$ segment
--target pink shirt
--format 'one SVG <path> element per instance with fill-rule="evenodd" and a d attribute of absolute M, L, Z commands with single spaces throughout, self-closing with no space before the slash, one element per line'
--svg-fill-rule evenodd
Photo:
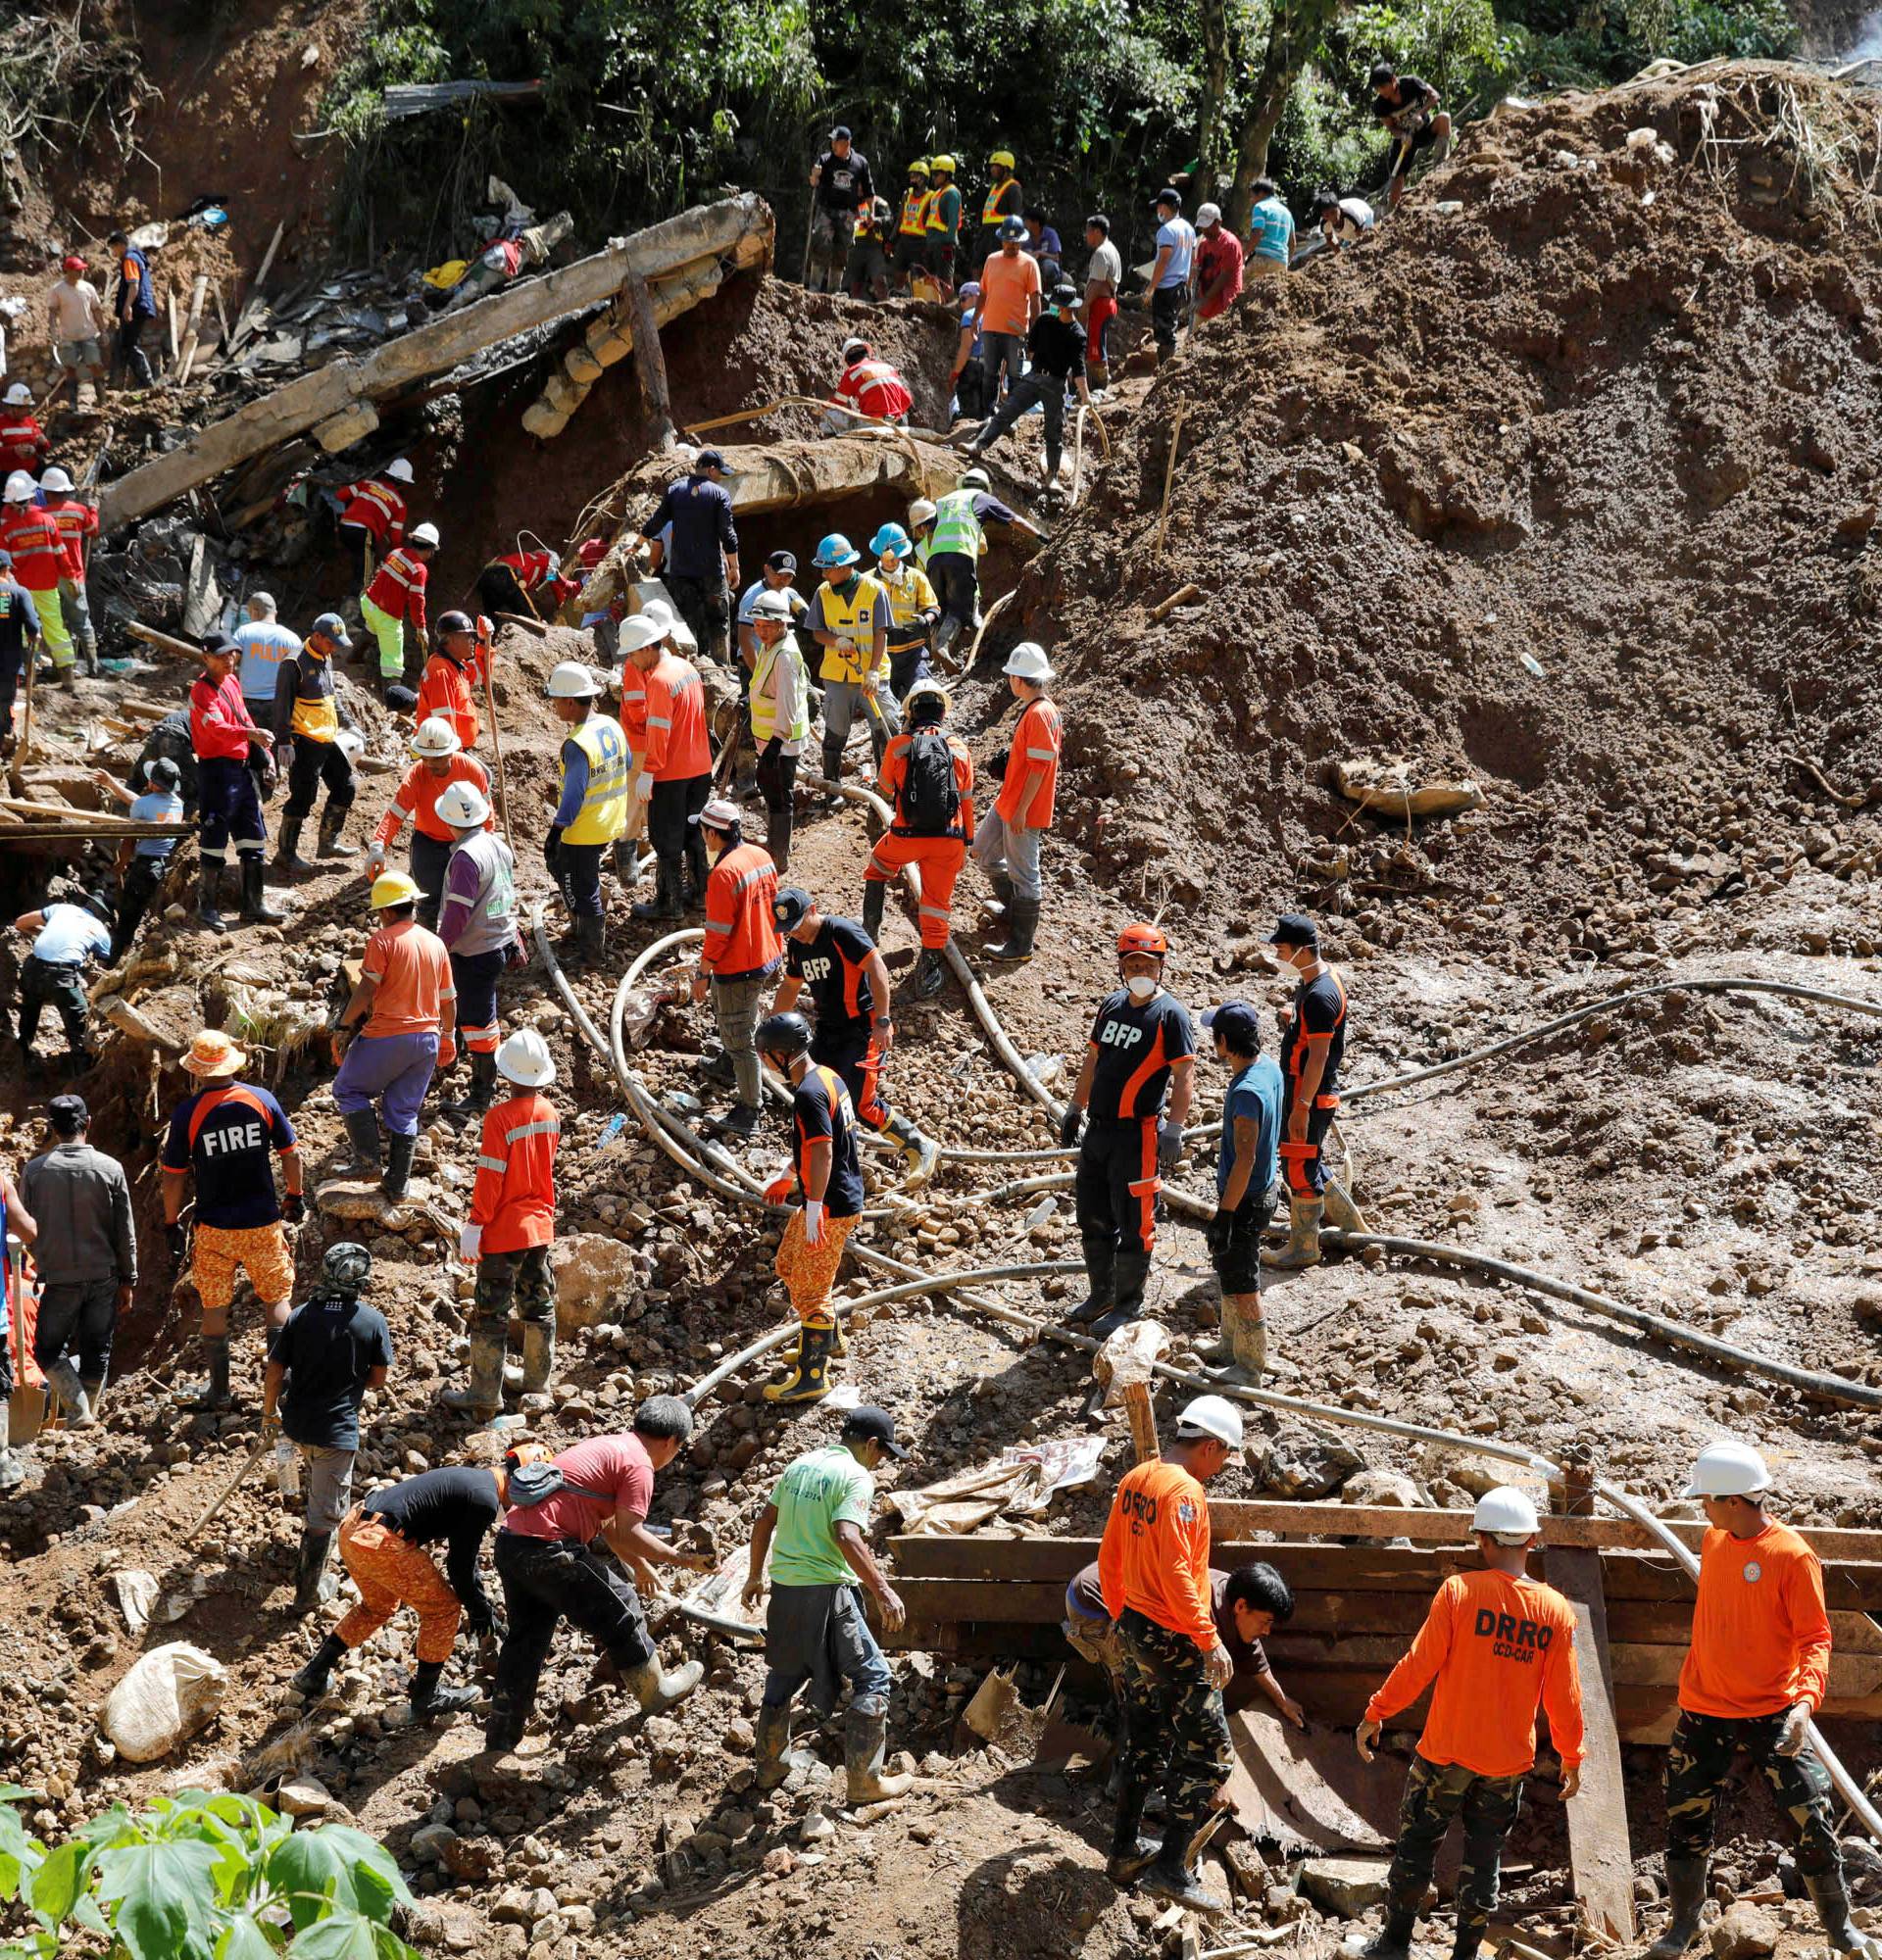
<path fill-rule="evenodd" d="M 589 1497 L 569 1489 L 535 1506 L 513 1508 L 505 1514 L 503 1529 L 517 1535 L 549 1540 L 571 1539 L 586 1543 L 599 1533 L 605 1520 L 619 1510 L 632 1522 L 645 1517 L 652 1503 L 654 1471 L 644 1445 L 630 1433 L 590 1438 L 559 1453 L 553 1461 L 570 1485 L 604 1494 Z"/>

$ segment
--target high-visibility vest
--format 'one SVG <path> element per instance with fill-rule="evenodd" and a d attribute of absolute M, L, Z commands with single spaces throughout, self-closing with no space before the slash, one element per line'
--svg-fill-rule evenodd
<path fill-rule="evenodd" d="M 957 490 L 936 500 L 936 515 L 929 540 L 930 554 L 960 553 L 976 562 L 982 548 L 982 528 L 974 509 L 977 493 L 970 490 Z"/>
<path fill-rule="evenodd" d="M 609 843 L 620 836 L 626 827 L 628 748 L 623 730 L 612 717 L 592 713 L 567 738 L 574 742 L 588 762 L 589 778 L 581 808 L 564 832 L 564 842 L 576 846 Z"/>
<path fill-rule="evenodd" d="M 927 227 L 928 210 L 931 199 L 937 194 L 928 189 L 913 187 L 906 191 L 902 204 L 898 231 L 903 236 L 921 236 Z"/>
<path fill-rule="evenodd" d="M 930 190 L 926 221 L 927 232 L 952 238 L 958 226 L 961 204 L 961 194 L 957 186 L 949 184 Z M 952 192 L 952 203 L 948 200 Z"/>
<path fill-rule="evenodd" d="M 347 487 L 340 494 L 345 503 L 339 522 L 363 527 L 378 542 L 396 545 L 402 541 L 407 510 L 406 499 L 388 481 L 370 477 Z"/>
<path fill-rule="evenodd" d="M 989 189 L 983 204 L 981 223 L 984 227 L 998 226 L 1009 214 L 1000 210 L 1000 203 L 1010 190 L 1018 190 L 1017 178 L 1009 177 L 1002 183 Z"/>
<path fill-rule="evenodd" d="M 403 546 L 391 552 L 382 560 L 365 596 L 394 620 L 414 617 L 415 625 L 421 616 L 422 597 L 427 578 L 427 568 L 424 563 Z M 415 602 L 419 612 L 415 614 Z"/>
<path fill-rule="evenodd" d="M 870 670 L 876 602 L 885 596 L 881 582 L 870 573 L 860 574 L 848 600 L 840 596 L 838 589 L 825 582 L 818 591 L 821 629 L 839 636 L 840 645 L 824 648 L 818 677 L 827 682 L 860 682 Z"/>
<path fill-rule="evenodd" d="M 758 641 L 749 689 L 750 717 L 755 743 L 761 750 L 778 731 L 775 725 L 775 696 L 771 687 L 771 675 L 781 658 L 796 662 L 798 683 L 793 722 L 781 734 L 782 740 L 801 743 L 808 739 L 810 727 L 809 678 L 795 635 L 788 632 L 771 648 Z"/>

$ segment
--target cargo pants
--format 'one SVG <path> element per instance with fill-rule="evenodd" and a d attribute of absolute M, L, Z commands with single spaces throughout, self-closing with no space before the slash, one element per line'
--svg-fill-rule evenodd
<path fill-rule="evenodd" d="M 1681 1710 L 1669 1744 L 1666 1775 L 1667 1857 L 1706 1860 L 1711 1845 L 1715 1800 L 1738 1750 L 1743 1748 L 1764 1777 L 1779 1806 L 1797 1829 L 1796 1867 L 1808 1879 L 1840 1870 L 1841 1857 L 1834 1827 L 1828 1775 L 1808 1744 L 1796 1756 L 1779 1755 L 1774 1748 L 1786 1717 L 1783 1709 L 1761 1717 L 1724 1718 Z"/>
<path fill-rule="evenodd" d="M 1222 1692 L 1209 1684 L 1203 1652 L 1189 1636 L 1172 1631 L 1128 1607 L 1116 1623 L 1115 1635 L 1123 1656 L 1123 1704 L 1127 1727 L 1125 1776 L 1147 1788 L 1163 1788 L 1168 1831 L 1184 1846 L 1210 1816 L 1215 1793 L 1228 1779 L 1232 1765 L 1232 1751 Z"/>
<path fill-rule="evenodd" d="M 1463 1848 L 1457 1889 L 1457 1936 L 1460 1941 L 1484 1935 L 1498 1899 L 1502 1848 L 1519 1814 L 1524 1777 L 1487 1777 L 1459 1764 L 1437 1764 L 1413 1755 L 1401 1801 L 1399 1838 L 1387 1879 L 1386 1909 L 1416 1915 L 1432 1883 L 1438 1850 L 1454 1818 L 1461 1818 Z"/>

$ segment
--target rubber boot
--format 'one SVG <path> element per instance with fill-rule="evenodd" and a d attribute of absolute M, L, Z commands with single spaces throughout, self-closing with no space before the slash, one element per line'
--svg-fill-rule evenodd
<path fill-rule="evenodd" d="M 1365 1220 L 1351 1196 L 1339 1182 L 1329 1177 L 1325 1181 L 1322 1197 L 1324 1223 L 1330 1228 L 1344 1232 L 1364 1232 L 1368 1229 Z"/>
<path fill-rule="evenodd" d="M 75 1367 L 70 1361 L 61 1360 L 45 1370 L 47 1381 L 70 1427 L 90 1427 L 94 1420 L 89 1398 L 85 1394 Z"/>
<path fill-rule="evenodd" d="M 917 999 L 932 1000 L 941 993 L 946 983 L 947 971 L 942 952 L 936 949 L 924 947 L 914 976 L 914 989 Z"/>
<path fill-rule="evenodd" d="M 887 892 L 886 882 L 882 880 L 866 881 L 862 918 L 863 927 L 873 942 L 880 944 Z"/>
<path fill-rule="evenodd" d="M 1460 1927 L 1454 1937 L 1451 1960 L 1477 1960 L 1483 1941 L 1485 1932 L 1481 1929 L 1466 1931 Z"/>
<path fill-rule="evenodd" d="M 575 920 L 575 933 L 580 959 L 589 970 L 598 970 L 604 962 L 606 948 L 606 923 L 604 915 L 583 914 Z"/>
<path fill-rule="evenodd" d="M 473 1051 L 470 1054 L 470 1086 L 465 1098 L 450 1106 L 457 1114 L 468 1116 L 480 1116 L 490 1107 L 495 1099 L 496 1083 L 495 1057 L 493 1054 Z"/>
<path fill-rule="evenodd" d="M 210 1411 L 228 1408 L 233 1404 L 229 1390 L 229 1366 L 230 1360 L 228 1336 L 224 1335 L 202 1337 L 208 1367 L 208 1381 L 206 1387 L 187 1404 L 194 1409 Z"/>
<path fill-rule="evenodd" d="M 759 1106 L 754 1104 L 736 1103 L 724 1116 L 711 1119 L 711 1128 L 714 1134 L 740 1140 L 749 1140 L 755 1135 L 760 1125 L 761 1113 Z"/>
<path fill-rule="evenodd" d="M 1853 1924 L 1845 1882 L 1840 1869 L 1814 1875 L 1800 1875 L 1817 1912 L 1830 1949 L 1837 1953 L 1857 1953 L 1865 1951 L 1872 1943 Z"/>
<path fill-rule="evenodd" d="M 1033 955 L 1041 908 L 1040 900 L 1015 899 L 1007 913 L 1009 930 L 1003 942 L 986 947 L 986 956 L 994 961 L 1015 963 L 1029 959 Z"/>
<path fill-rule="evenodd" d="M 1015 896 L 1013 878 L 1009 873 L 1003 871 L 991 873 L 992 897 L 982 902 L 984 910 L 996 920 L 1003 919 L 1011 908 Z"/>
<path fill-rule="evenodd" d="M 406 1136 L 395 1133 L 388 1138 L 386 1165 L 380 1181 L 381 1192 L 393 1204 L 403 1201 L 407 1191 L 418 1141 L 416 1136 Z"/>
<path fill-rule="evenodd" d="M 340 834 L 345 823 L 347 808 L 335 809 L 330 803 L 324 808 L 319 829 L 318 853 L 322 858 L 330 857 L 352 858 L 360 855 L 360 847 L 343 841 Z"/>
<path fill-rule="evenodd" d="M 1319 1233 L 1323 1202 L 1317 1198 L 1307 1199 L 1290 1199 L 1288 1244 L 1277 1252 L 1263 1248 L 1260 1255 L 1262 1264 L 1273 1269 L 1294 1270 L 1315 1265 L 1320 1261 Z"/>
<path fill-rule="evenodd" d="M 676 854 L 656 857 L 657 875 L 655 896 L 652 900 L 636 903 L 631 908 L 631 915 L 638 920 L 669 920 L 679 918 L 680 858 Z"/>
<path fill-rule="evenodd" d="M 281 823 L 280 834 L 272 868 L 280 875 L 292 879 L 314 875 L 319 867 L 299 856 L 298 848 L 304 826 L 304 819 L 299 817 L 284 817 Z"/>
<path fill-rule="evenodd" d="M 343 1119 L 353 1157 L 352 1168 L 358 1171 L 377 1170 L 381 1162 L 380 1133 L 376 1113 L 371 1108 L 348 1112 Z"/>
<path fill-rule="evenodd" d="M 469 1686 L 445 1688 L 439 1686 L 443 1662 L 418 1662 L 409 1691 L 411 1712 L 415 1721 L 424 1721 L 435 1715 L 448 1715 L 468 1709 L 480 1698 L 478 1690 Z"/>
<path fill-rule="evenodd" d="M 1086 1235 L 1081 1239 L 1082 1254 L 1087 1274 L 1088 1288 L 1087 1298 L 1066 1316 L 1069 1321 L 1082 1324 L 1097 1320 L 1111 1311 L 1114 1295 L 1116 1252 L 1115 1242 L 1109 1236 Z"/>
<path fill-rule="evenodd" d="M 825 739 L 822 745 L 822 773 L 829 787 L 820 799 L 820 807 L 828 810 L 840 808 L 844 800 L 839 790 L 844 771 L 843 743 Z"/>
<path fill-rule="evenodd" d="M 1142 1783 L 1126 1779 L 1120 1786 L 1117 1797 L 1117 1808 L 1106 1870 L 1106 1877 L 1119 1888 L 1130 1886 L 1158 1854 L 1159 1844 L 1142 1837 L 1140 1829 L 1148 1789 Z"/>
<path fill-rule="evenodd" d="M 267 903 L 264 888 L 265 866 L 260 853 L 243 854 L 241 861 L 242 897 L 241 920 L 245 923 L 278 924 L 286 922 L 288 914 L 271 907 Z"/>
<path fill-rule="evenodd" d="M 909 1774 L 881 1775 L 886 1749 L 886 1713 L 863 1711 L 853 1705 L 847 1713 L 845 1727 L 845 1760 L 848 1801 L 852 1806 L 875 1802 L 907 1793 L 916 1780 Z"/>
<path fill-rule="evenodd" d="M 94 637 L 87 637 L 82 643 L 82 662 L 86 676 L 95 679 L 99 677 L 101 669 L 97 643 Z"/>
<path fill-rule="evenodd" d="M 885 1126 L 885 1132 L 903 1148 L 912 1168 L 902 1184 L 905 1192 L 920 1191 L 931 1181 L 939 1162 L 940 1146 L 920 1132 L 908 1117 L 894 1112 Z"/>
<path fill-rule="evenodd" d="M 218 907 L 218 888 L 223 866 L 219 861 L 205 860 L 199 865 L 199 880 L 197 913 L 199 923 L 213 932 L 221 934 L 227 932 L 227 924 Z"/>
<path fill-rule="evenodd" d="M 820 1401 L 829 1392 L 828 1365 L 834 1342 L 834 1323 L 830 1320 L 804 1323 L 801 1330 L 798 1351 L 786 1376 L 779 1381 L 767 1384 L 763 1392 L 765 1399 L 775 1404 L 798 1405 Z"/>
<path fill-rule="evenodd" d="M 1171 1821 L 1157 1858 L 1143 1872 L 1138 1882 L 1142 1890 L 1202 1914 L 1222 1914 L 1229 1910 L 1229 1899 L 1206 1887 L 1198 1872 L 1186 1864 L 1187 1846 L 1195 1835 L 1195 1827 L 1188 1821 Z"/>
<path fill-rule="evenodd" d="M 479 1319 L 473 1322 L 470 1337 L 469 1385 L 444 1392 L 440 1398 L 445 1406 L 468 1414 L 481 1422 L 489 1422 L 501 1413 L 506 1338 L 504 1323 Z"/>
<path fill-rule="evenodd" d="M 761 1705 L 755 1729 L 755 1750 L 757 1761 L 756 1788 L 763 1792 L 777 1789 L 794 1774 L 816 1768 L 816 1759 L 805 1752 L 791 1750 L 789 1744 L 790 1705 L 774 1707 Z"/>
<path fill-rule="evenodd" d="M 89 1408 L 89 1416 L 85 1418 L 74 1418 L 74 1427 L 93 1427 L 101 1418 L 105 1384 L 104 1379 L 80 1378 L 80 1386 Z"/>
<path fill-rule="evenodd" d="M 334 1634 L 328 1634 L 306 1666 L 290 1680 L 288 1687 L 294 1691 L 310 1699 L 318 1699 L 328 1691 L 331 1670 L 348 1651 L 345 1643 Z"/>
<path fill-rule="evenodd" d="M 1226 1317 L 1229 1330 L 1231 1371 L 1250 1387 L 1260 1387 L 1266 1369 L 1267 1355 L 1267 1341 L 1265 1320 L 1250 1320 L 1231 1309 Z"/>
<path fill-rule="evenodd" d="M 1135 1250 L 1119 1250 L 1114 1256 L 1113 1304 L 1110 1311 L 1090 1324 L 1090 1333 L 1102 1340 L 1117 1329 L 1143 1316 L 1145 1293 L 1152 1265 L 1151 1255 Z"/>
<path fill-rule="evenodd" d="M 1666 1856 L 1665 1871 L 1672 1917 L 1667 1928 L 1648 1950 L 1646 1960 L 1676 1960 L 1698 1937 L 1701 1913 L 1705 1902 L 1707 1862 L 1704 1858 Z"/>
<path fill-rule="evenodd" d="M 1388 1905 L 1381 1932 L 1361 1950 L 1364 1960 L 1410 1960 L 1411 1943 L 1415 1931 L 1415 1913 Z"/>
<path fill-rule="evenodd" d="M 556 1348 L 556 1329 L 553 1320 L 528 1320 L 523 1323 L 522 1336 L 523 1368 L 522 1393 L 526 1395 L 544 1393 L 552 1373 Z"/>
<path fill-rule="evenodd" d="M 788 871 L 795 815 L 794 808 L 787 807 L 768 812 L 768 830 L 766 847 L 781 879 Z"/>
<path fill-rule="evenodd" d="M 325 1532 L 303 1530 L 296 1572 L 296 1586 L 292 1609 L 299 1614 L 310 1611 L 321 1601 L 331 1545 L 332 1534 Z"/>
<path fill-rule="evenodd" d="M 510 1697 L 500 1692 L 493 1696 L 490 1712 L 486 1719 L 483 1738 L 485 1753 L 502 1754 L 515 1750 L 522 1741 L 529 1710 L 516 1705 Z"/>
<path fill-rule="evenodd" d="M 663 1673 L 657 1657 L 630 1671 L 623 1671 L 621 1677 L 643 1712 L 650 1716 L 663 1714 L 692 1692 L 704 1677 L 704 1664 L 694 1659 L 672 1674 Z"/>

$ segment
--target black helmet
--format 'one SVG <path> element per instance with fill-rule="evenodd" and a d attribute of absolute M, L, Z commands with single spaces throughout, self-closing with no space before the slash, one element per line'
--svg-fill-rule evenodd
<path fill-rule="evenodd" d="M 440 637 L 458 633 L 474 634 L 475 628 L 472 619 L 465 612 L 454 610 L 445 612 L 437 621 L 436 630 Z"/>
<path fill-rule="evenodd" d="M 328 1248 L 324 1253 L 322 1265 L 323 1277 L 328 1283 L 349 1293 L 357 1293 L 363 1290 L 370 1280 L 371 1271 L 371 1256 L 367 1248 L 355 1242 L 340 1242 Z"/>
<path fill-rule="evenodd" d="M 808 1053 L 812 1039 L 812 1029 L 804 1016 L 794 1011 L 772 1013 L 758 1025 L 754 1035 L 754 1046 L 761 1054 L 776 1054 L 791 1058 Z"/>

